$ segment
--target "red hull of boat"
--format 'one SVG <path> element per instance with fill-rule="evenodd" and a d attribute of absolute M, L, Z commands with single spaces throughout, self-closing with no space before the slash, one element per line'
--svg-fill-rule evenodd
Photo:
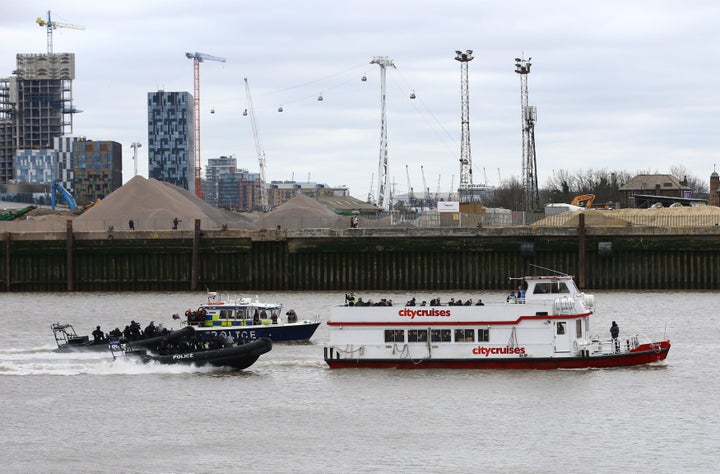
<path fill-rule="evenodd" d="M 580 357 L 521 358 L 443 359 L 414 361 L 407 359 L 400 360 L 390 359 L 363 360 L 353 359 L 326 359 L 326 363 L 332 368 L 377 368 L 422 369 L 432 368 L 445 369 L 506 369 L 535 370 L 570 369 L 621 367 L 640 365 L 661 361 L 667 357 L 670 347 L 670 340 L 641 345 L 630 352 L 602 356 Z"/>

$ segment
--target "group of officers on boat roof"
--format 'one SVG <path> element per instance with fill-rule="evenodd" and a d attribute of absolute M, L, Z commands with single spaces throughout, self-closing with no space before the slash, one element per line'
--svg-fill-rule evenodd
<path fill-rule="evenodd" d="M 377 303 L 371 299 L 365 302 L 361 297 L 357 299 L 353 293 L 347 293 L 345 296 L 346 306 L 393 306 L 392 299 L 381 298 Z M 446 305 L 450 306 L 470 306 L 474 305 L 479 306 L 484 306 L 482 299 L 478 299 L 475 303 L 472 299 L 463 300 L 462 298 L 451 298 Z M 405 306 L 442 306 L 446 304 L 441 302 L 441 298 L 437 297 L 430 300 L 429 304 L 424 300 L 418 303 L 415 297 L 413 297 L 405 303 Z"/>
<path fill-rule="evenodd" d="M 115 340 L 134 341 L 168 334 L 169 330 L 161 326 L 156 326 L 153 320 L 142 331 L 140 324 L 133 320 L 128 326 L 127 324 L 122 332 L 118 326 L 107 334 L 102 331 L 101 326 L 97 326 L 92 333 L 93 341 L 97 343 L 105 342 L 111 340 Z"/>
<path fill-rule="evenodd" d="M 202 307 L 195 311 L 188 309 L 185 313 L 188 323 L 201 323 L 206 320 L 207 312 L 205 308 Z M 261 311 L 255 309 L 252 320 L 254 325 L 262 325 L 262 320 L 267 319 L 267 313 L 264 309 Z M 287 323 L 297 323 L 297 314 L 294 309 L 291 309 L 286 312 L 287 319 Z M 278 324 L 278 318 L 277 314 L 273 312 L 270 318 L 272 324 Z M 221 310 L 221 318 L 224 319 L 222 312 L 227 310 Z M 179 319 L 179 315 L 177 318 L 173 315 L 173 319 Z"/>

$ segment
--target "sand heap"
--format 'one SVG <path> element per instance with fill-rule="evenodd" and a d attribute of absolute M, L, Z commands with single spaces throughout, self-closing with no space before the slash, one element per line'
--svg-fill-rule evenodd
<path fill-rule="evenodd" d="M 301 194 L 282 204 L 272 211 L 259 218 L 255 224 L 257 228 L 275 229 L 279 226 L 283 229 L 318 228 L 332 228 L 347 227 L 343 218 L 324 205 L 309 197 Z"/>
<path fill-rule="evenodd" d="M 195 219 L 200 219 L 202 229 L 219 229 L 225 226 L 229 228 L 253 228 L 251 220 L 244 216 L 218 209 L 198 198 L 188 191 L 180 187 L 153 179 L 146 179 L 141 176 L 136 176 L 97 204 L 75 219 L 74 227 L 78 230 L 106 230 L 112 227 L 117 230 L 128 230 L 131 219 L 136 230 L 169 230 L 173 228 L 173 220 L 178 219 L 178 230 L 193 230 Z"/>
<path fill-rule="evenodd" d="M 533 226 L 540 227 L 577 227 L 579 222 L 579 214 L 585 213 L 585 226 L 602 227 L 633 226 L 682 227 L 700 227 L 720 225 L 720 208 L 712 206 L 682 207 L 639 209 L 601 210 L 593 210 L 570 211 L 555 215 L 549 216 L 534 223 Z"/>

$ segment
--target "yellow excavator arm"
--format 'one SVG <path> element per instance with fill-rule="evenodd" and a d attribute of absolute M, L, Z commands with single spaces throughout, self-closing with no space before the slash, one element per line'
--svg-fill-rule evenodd
<path fill-rule="evenodd" d="M 583 195 L 576 196 L 571 203 L 572 205 L 584 208 L 591 208 L 593 203 L 595 199 L 595 194 L 587 194 Z"/>

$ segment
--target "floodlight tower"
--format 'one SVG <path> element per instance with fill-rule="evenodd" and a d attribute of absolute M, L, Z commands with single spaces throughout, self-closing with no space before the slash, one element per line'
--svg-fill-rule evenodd
<path fill-rule="evenodd" d="M 471 202 L 473 194 L 472 191 L 472 166 L 470 140 L 469 117 L 469 91 L 468 64 L 473 58 L 471 49 L 464 52 L 457 50 L 455 59 L 461 63 L 461 137 L 460 164 L 460 176 L 459 193 L 461 202 Z"/>
<path fill-rule="evenodd" d="M 142 146 L 142 144 L 138 142 L 134 142 L 130 145 L 133 149 L 133 153 L 134 169 L 134 175 L 132 176 L 137 176 L 137 148 L 143 147 Z"/>
<path fill-rule="evenodd" d="M 532 58 L 529 57 L 526 61 L 524 58 L 515 58 L 516 73 L 520 74 L 521 82 L 521 107 L 522 129 L 522 170 L 524 193 L 524 207 L 525 211 L 532 211 L 536 210 L 539 202 L 539 194 L 537 178 L 537 166 L 536 162 L 534 128 L 537 119 L 536 106 L 528 106 L 528 92 L 527 77 L 530 72 Z"/>
<path fill-rule="evenodd" d="M 381 129 L 378 180 L 378 196 L 376 201 L 377 206 L 385 210 L 390 210 L 389 186 L 388 163 L 387 138 L 386 105 L 386 67 L 395 67 L 393 60 L 386 57 L 374 57 L 369 64 L 379 64 L 381 73 Z"/>

